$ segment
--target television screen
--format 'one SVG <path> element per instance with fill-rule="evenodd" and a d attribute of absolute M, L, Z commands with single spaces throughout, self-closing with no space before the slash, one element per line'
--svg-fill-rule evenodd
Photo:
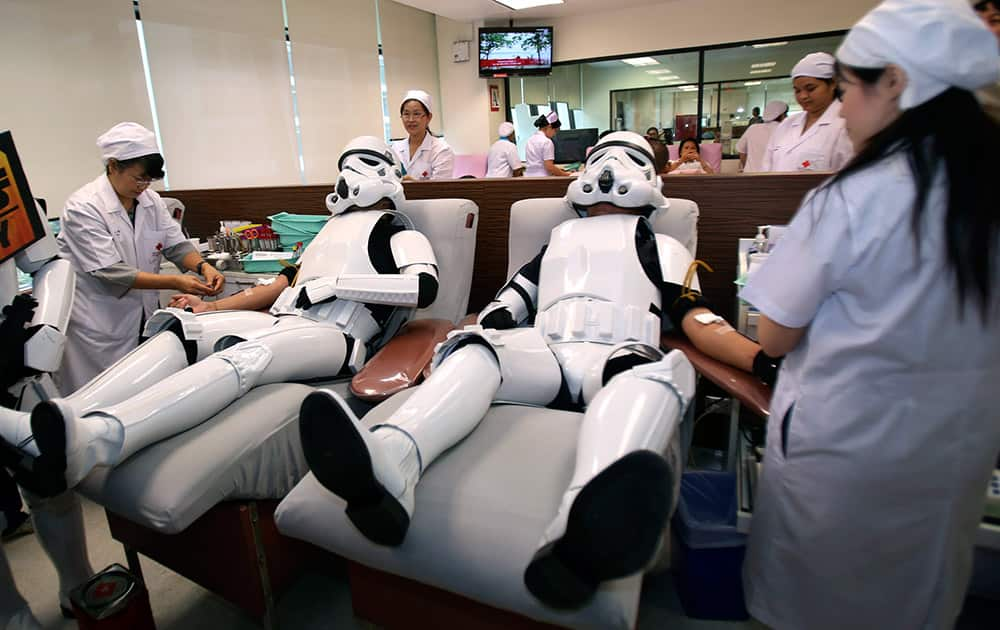
<path fill-rule="evenodd" d="M 484 28 L 479 30 L 479 75 L 486 77 L 516 75 L 547 74 L 551 72 L 552 62 L 552 27 L 521 27 L 517 28 Z"/>
<path fill-rule="evenodd" d="M 561 129 L 553 139 L 555 151 L 554 163 L 565 164 L 585 161 L 587 156 L 586 149 L 597 144 L 599 132 L 597 128 L 587 128 L 583 129 Z"/>

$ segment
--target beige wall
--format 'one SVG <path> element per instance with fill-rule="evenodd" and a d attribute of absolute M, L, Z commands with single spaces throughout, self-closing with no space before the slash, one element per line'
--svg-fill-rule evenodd
<path fill-rule="evenodd" d="M 439 127 L 456 154 L 481 154 L 487 151 L 496 126 L 492 124 L 489 102 L 488 80 L 479 77 L 476 59 L 477 51 L 476 37 L 477 29 L 476 24 L 457 22 L 436 15 L 436 27 L 441 100 L 441 108 L 445 122 Z M 470 61 L 455 63 L 452 56 L 452 45 L 454 41 L 470 40 Z"/>
<path fill-rule="evenodd" d="M 146 93 L 135 22 L 130 3 L 113 0 L 94 0 L 85 4 L 71 0 L 0 0 L 0 20 L 6 27 L 0 40 L 0 72 L 6 88 L 0 111 L 0 130 L 11 130 L 33 195 L 47 199 L 50 214 L 58 216 L 69 195 L 102 172 L 102 165 L 95 138 L 118 122 L 133 121 L 152 128 L 152 118 Z"/>
<path fill-rule="evenodd" d="M 710 3 L 699 0 L 675 0 L 661 4 L 570 16 L 541 21 L 554 26 L 554 58 L 556 62 L 642 52 L 673 49 L 844 29 L 848 28 L 868 10 L 878 4 L 873 0 L 841 0 L 837 2 L 790 2 L 786 0 L 720 0 Z M 525 24 L 538 24 L 540 20 L 526 20 Z"/>

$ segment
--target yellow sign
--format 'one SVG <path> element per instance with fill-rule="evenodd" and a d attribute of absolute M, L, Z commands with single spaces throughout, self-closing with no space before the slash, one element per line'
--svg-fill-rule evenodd
<path fill-rule="evenodd" d="M 45 232 L 34 203 L 9 132 L 2 132 L 0 136 L 0 262 L 5 261 L 44 236 Z"/>

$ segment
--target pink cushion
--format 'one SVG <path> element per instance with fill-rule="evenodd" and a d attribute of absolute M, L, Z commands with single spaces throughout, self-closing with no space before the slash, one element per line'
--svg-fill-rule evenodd
<path fill-rule="evenodd" d="M 454 168 L 453 177 L 456 179 L 466 175 L 471 175 L 477 178 L 481 178 L 485 177 L 487 169 L 487 155 L 483 154 L 467 155 L 462 155 L 456 154 L 454 157 Z"/>

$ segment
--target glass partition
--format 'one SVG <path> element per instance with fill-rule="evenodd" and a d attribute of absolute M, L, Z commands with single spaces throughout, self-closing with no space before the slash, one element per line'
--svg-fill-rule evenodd
<path fill-rule="evenodd" d="M 844 35 L 840 33 L 727 46 L 717 46 L 701 50 L 632 55 L 620 58 L 557 64 L 549 77 L 510 78 L 511 104 L 522 103 L 537 111 L 537 106 L 565 102 L 571 111 L 577 128 L 626 129 L 645 134 L 649 127 L 657 127 L 666 141 L 699 136 L 704 140 L 722 142 L 724 154 L 732 154 L 737 140 L 748 125 L 754 106 L 763 111 L 766 102 L 776 99 L 786 100 L 792 112 L 800 111 L 793 97 L 790 75 L 792 67 L 807 53 L 821 51 L 833 53 Z"/>

